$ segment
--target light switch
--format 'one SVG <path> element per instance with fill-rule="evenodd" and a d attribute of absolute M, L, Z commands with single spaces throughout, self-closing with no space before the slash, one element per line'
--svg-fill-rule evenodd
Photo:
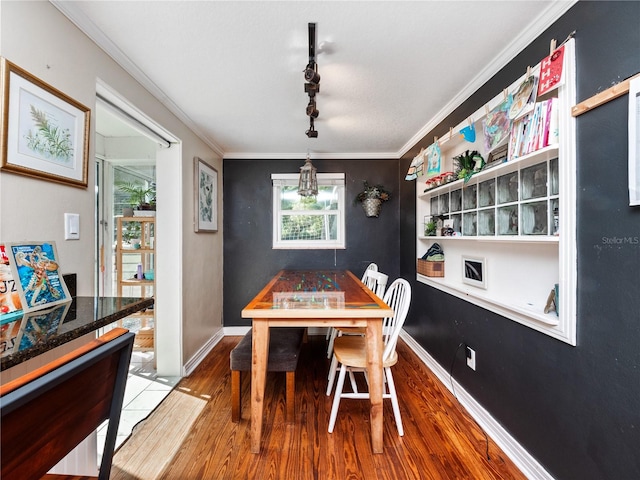
<path fill-rule="evenodd" d="M 66 213 L 64 214 L 65 222 L 65 240 L 77 240 L 80 238 L 79 227 L 79 214 Z"/>

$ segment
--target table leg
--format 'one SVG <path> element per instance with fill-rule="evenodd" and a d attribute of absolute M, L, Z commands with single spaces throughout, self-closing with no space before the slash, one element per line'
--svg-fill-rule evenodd
<path fill-rule="evenodd" d="M 268 357 L 269 333 L 269 328 L 268 321 L 255 319 L 253 321 L 252 346 L 251 418 L 251 453 L 260 453 L 261 434 L 262 428 L 265 386 Z"/>
<path fill-rule="evenodd" d="M 367 357 L 369 390 L 371 406 L 370 414 L 371 426 L 372 447 L 374 453 L 383 453 L 383 372 L 382 355 L 383 351 L 382 338 L 382 319 L 378 318 L 376 319 L 370 319 L 367 324 L 366 331 Z"/>

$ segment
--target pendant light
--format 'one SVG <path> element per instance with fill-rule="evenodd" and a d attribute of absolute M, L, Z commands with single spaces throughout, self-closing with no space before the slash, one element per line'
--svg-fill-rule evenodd
<path fill-rule="evenodd" d="M 308 154 L 304 165 L 300 169 L 300 173 L 298 189 L 298 194 L 304 197 L 315 196 L 318 194 L 317 169 L 312 164 Z"/>

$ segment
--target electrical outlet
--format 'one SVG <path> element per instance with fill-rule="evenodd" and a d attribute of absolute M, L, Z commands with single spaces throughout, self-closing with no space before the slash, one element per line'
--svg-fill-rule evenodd
<path fill-rule="evenodd" d="M 466 356 L 467 366 L 470 368 L 475 371 L 476 369 L 476 352 L 468 346 L 466 346 Z"/>

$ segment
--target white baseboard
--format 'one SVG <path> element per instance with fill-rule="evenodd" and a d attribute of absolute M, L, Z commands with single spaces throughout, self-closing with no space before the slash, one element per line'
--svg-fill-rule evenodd
<path fill-rule="evenodd" d="M 189 376 L 211 351 L 221 340 L 224 336 L 223 329 L 220 329 L 197 351 L 185 364 L 183 368 L 183 376 Z"/>
<path fill-rule="evenodd" d="M 443 385 L 455 394 L 461 404 L 492 439 L 523 473 L 529 480 L 555 480 L 536 459 L 529 454 L 467 391 L 454 379 L 450 379 L 449 372 L 444 368 L 405 331 L 401 331 L 401 337 L 426 366 L 436 375 Z M 450 382 L 453 382 L 455 391 L 454 393 Z"/>
<path fill-rule="evenodd" d="M 251 328 L 251 326 L 240 326 L 236 327 L 225 327 L 223 328 L 224 334 L 224 336 L 244 336 Z"/>

